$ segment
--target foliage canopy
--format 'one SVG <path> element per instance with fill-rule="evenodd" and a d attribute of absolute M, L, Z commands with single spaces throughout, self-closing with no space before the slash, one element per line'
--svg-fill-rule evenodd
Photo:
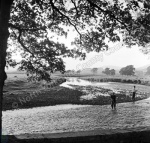
<path fill-rule="evenodd" d="M 11 14 L 9 22 L 9 45 L 16 45 L 17 50 L 19 49 L 21 52 L 22 60 L 20 63 L 21 65 L 19 69 L 22 70 L 26 70 L 31 80 L 39 80 L 44 79 L 50 82 L 50 74 L 56 71 L 60 71 L 63 73 L 65 70 L 65 65 L 63 61 L 63 57 L 79 57 L 83 59 L 86 57 L 85 51 L 88 52 L 94 51 L 99 52 L 108 49 L 108 42 L 115 42 L 123 40 L 124 44 L 130 47 L 133 45 L 143 46 L 143 52 L 147 53 L 150 52 L 150 48 L 146 46 L 150 41 L 150 4 L 149 0 L 79 0 L 22 0 L 18 1 L 14 0 L 11 9 Z M 71 49 L 67 48 L 65 44 L 53 39 L 57 36 L 67 36 L 68 31 L 68 27 L 72 27 L 77 34 L 76 38 L 71 43 L 77 47 L 75 49 Z M 16 63 L 11 58 L 11 53 L 8 48 L 7 63 L 14 66 Z"/>
<path fill-rule="evenodd" d="M 128 65 L 128 66 L 121 68 L 119 72 L 121 75 L 134 75 L 135 73 L 135 69 L 133 65 Z"/>
<path fill-rule="evenodd" d="M 105 68 L 105 70 L 101 72 L 107 75 L 115 75 L 115 72 L 117 71 L 113 70 L 115 69 Z"/>
<path fill-rule="evenodd" d="M 93 68 L 90 70 L 94 73 L 92 74 L 97 74 L 98 70 L 98 68 Z"/>

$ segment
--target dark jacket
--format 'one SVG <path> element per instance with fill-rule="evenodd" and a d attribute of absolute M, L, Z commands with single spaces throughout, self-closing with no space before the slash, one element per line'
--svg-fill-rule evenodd
<path fill-rule="evenodd" d="M 111 96 L 112 101 L 116 102 L 116 95 L 113 93 Z"/>

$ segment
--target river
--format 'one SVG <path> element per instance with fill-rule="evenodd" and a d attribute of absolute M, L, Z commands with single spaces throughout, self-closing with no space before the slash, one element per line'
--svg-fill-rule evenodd
<path fill-rule="evenodd" d="M 144 100 L 138 101 L 134 103 L 123 103 L 117 104 L 117 110 L 111 110 L 110 105 L 102 105 L 104 106 L 96 105 L 95 106 L 89 105 L 70 105 L 72 104 L 43 107 L 27 109 L 14 110 L 4 111 L 2 120 L 3 130 L 3 134 L 18 135 L 27 133 L 31 134 L 52 133 L 68 132 L 83 131 L 97 129 L 115 129 L 119 128 L 120 129 L 136 127 L 143 127 L 150 126 L 150 98 Z M 72 88 L 71 84 L 74 85 L 87 86 L 85 85 L 99 86 L 107 88 L 114 88 L 116 83 L 96 83 L 98 82 L 93 83 L 79 79 L 75 78 L 69 78 L 65 84 L 64 82 L 61 86 Z M 136 85 L 141 89 L 144 87 L 141 85 Z M 148 91 L 149 88 L 150 87 L 144 86 Z M 129 84 L 125 86 L 134 86 Z"/>

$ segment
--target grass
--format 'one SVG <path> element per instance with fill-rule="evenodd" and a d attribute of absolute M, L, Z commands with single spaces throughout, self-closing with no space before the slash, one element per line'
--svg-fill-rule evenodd
<path fill-rule="evenodd" d="M 74 90 L 63 87 L 57 86 L 51 88 L 47 88 L 45 89 L 40 86 L 40 84 L 35 84 L 37 85 L 36 89 L 30 82 L 30 87 L 32 87 L 33 88 L 28 88 L 25 90 L 26 85 L 26 81 L 24 84 L 20 84 L 20 87 L 18 84 L 18 87 L 14 88 L 10 88 L 12 89 L 8 92 L 5 92 L 4 94 L 3 105 L 3 109 L 4 111 L 7 110 L 17 109 L 30 108 L 34 107 L 47 106 L 61 104 L 67 104 L 69 103 L 74 104 L 78 104 L 79 102 L 80 97 L 82 94 L 83 93 L 77 90 Z"/>
<path fill-rule="evenodd" d="M 112 92 L 112 90 L 108 88 L 97 87 L 95 86 L 96 87 L 90 86 L 82 86 L 74 85 L 73 87 L 78 90 L 82 92 L 83 94 L 83 96 L 81 96 L 82 102 L 82 104 L 99 105 L 103 105 L 110 104 L 111 102 L 110 95 Z M 128 90 L 115 90 L 116 97 L 117 101 L 117 103 L 130 102 L 132 102 L 132 95 L 131 91 L 130 94 L 126 94 Z M 139 95 L 139 92 L 136 96 L 136 98 L 135 102 L 136 101 L 148 98 L 149 96 L 148 94 L 144 94 L 142 91 Z"/>
<path fill-rule="evenodd" d="M 108 96 L 96 96 L 90 100 L 85 97 L 89 95 L 104 94 L 106 94 L 111 90 L 98 87 L 93 88 L 89 86 L 85 87 L 81 86 L 74 86 L 73 85 L 74 89 L 71 89 L 59 86 L 64 80 L 60 80 L 59 78 L 55 78 L 52 83 L 49 84 L 51 85 L 46 85 L 46 86 L 41 82 L 33 83 L 26 80 L 22 78 L 20 79 L 16 78 L 18 79 L 8 80 L 7 80 L 4 88 L 3 109 L 3 111 L 8 110 L 16 109 L 31 108 L 35 107 L 48 106 L 62 104 L 73 104 L 94 105 L 99 105 L 110 104 L 110 97 Z M 119 93 L 121 94 L 117 94 L 117 101 L 118 103 L 123 102 L 130 102 L 131 98 L 125 95 L 125 93 Z M 148 97 L 145 94 L 144 96 L 136 98 L 136 100 L 140 100 Z M 85 93 L 85 89 L 87 92 L 89 93 Z"/>

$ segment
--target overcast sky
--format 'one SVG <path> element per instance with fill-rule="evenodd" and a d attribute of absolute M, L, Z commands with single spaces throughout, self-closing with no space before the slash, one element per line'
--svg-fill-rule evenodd
<path fill-rule="evenodd" d="M 105 53 L 99 52 L 101 53 L 92 52 L 88 54 L 87 55 L 86 60 L 82 61 L 78 60 L 80 59 L 76 59 L 68 58 L 64 59 L 66 67 L 66 70 L 76 70 L 88 68 L 107 66 L 114 66 L 123 67 L 129 65 L 134 65 L 135 68 L 141 67 L 146 65 L 150 64 L 150 54 L 148 55 L 146 55 L 141 52 L 139 47 L 135 46 L 131 48 L 128 48 L 124 46 L 122 46 L 121 42 L 110 45 L 109 44 L 110 49 L 115 49 L 111 51 Z M 71 45 L 71 40 L 72 42 L 75 36 L 71 31 L 67 38 L 68 39 L 60 37 L 59 42 L 62 42 L 66 44 L 66 46 L 73 48 L 74 46 Z M 14 55 L 14 58 L 20 60 L 21 58 L 19 54 L 18 55 Z M 11 68 L 10 68 L 7 70 L 16 70 Z"/>
<path fill-rule="evenodd" d="M 124 46 L 118 45 L 120 44 L 115 44 L 115 45 L 111 47 L 113 49 L 114 47 L 114 50 L 109 52 L 103 53 L 102 52 L 98 53 L 94 52 L 87 54 L 86 60 L 81 61 L 78 59 L 68 58 L 64 59 L 66 67 L 66 70 L 72 69 L 77 70 L 87 68 L 99 67 L 97 68 L 104 66 L 114 66 L 123 67 L 129 65 L 134 65 L 136 68 L 144 66 L 150 64 L 150 55 L 146 55 L 141 52 L 139 47 L 136 47 L 128 48 Z M 20 59 L 20 57 L 19 55 L 14 57 L 17 59 Z M 115 49 L 117 46 L 121 46 L 119 48 Z M 13 68 L 9 69 L 12 70 L 12 69 Z"/>
<path fill-rule="evenodd" d="M 85 67 L 88 68 L 98 67 L 110 65 L 108 66 L 114 66 L 123 67 L 129 65 L 134 65 L 136 68 L 144 66 L 150 64 L 150 56 L 146 55 L 145 55 L 139 50 L 140 49 L 136 47 L 130 48 L 122 47 L 123 48 L 119 49 L 118 50 L 113 52 L 108 55 L 99 53 L 93 53 L 95 52 L 88 54 L 88 55 L 85 61 L 81 61 L 76 59 L 76 60 L 69 58 L 65 59 L 66 65 L 66 69 L 71 69 L 78 70 L 78 67 L 83 68 Z M 94 58 L 98 56 L 98 55 L 103 58 L 102 59 L 96 60 L 94 61 L 96 62 L 92 62 Z M 91 61 L 92 64 L 87 64 Z M 85 65 L 84 67 L 82 66 Z"/>
<path fill-rule="evenodd" d="M 109 44 L 109 49 L 115 49 L 111 51 L 105 54 L 106 53 L 98 53 L 94 52 L 87 54 L 87 56 L 86 60 L 82 61 L 81 61 L 78 59 L 67 58 L 64 60 L 66 63 L 66 68 L 67 70 L 70 69 L 78 70 L 79 66 L 81 69 L 84 65 L 85 68 L 89 68 L 98 67 L 109 65 L 123 67 L 129 65 L 134 65 L 137 69 L 137 67 L 141 67 L 150 64 L 150 54 L 148 55 L 143 54 L 140 50 L 141 47 L 135 46 L 131 48 L 128 48 L 123 45 L 123 47 L 121 42 L 110 45 Z M 67 39 L 63 38 L 60 40 L 63 42 L 69 47 L 71 47 L 71 45 L 70 43 L 74 37 L 74 36 L 71 32 Z M 98 59 L 100 60 L 96 60 L 96 57 L 99 57 L 97 56 L 102 57 Z M 88 64 L 89 63 L 91 64 Z"/>

